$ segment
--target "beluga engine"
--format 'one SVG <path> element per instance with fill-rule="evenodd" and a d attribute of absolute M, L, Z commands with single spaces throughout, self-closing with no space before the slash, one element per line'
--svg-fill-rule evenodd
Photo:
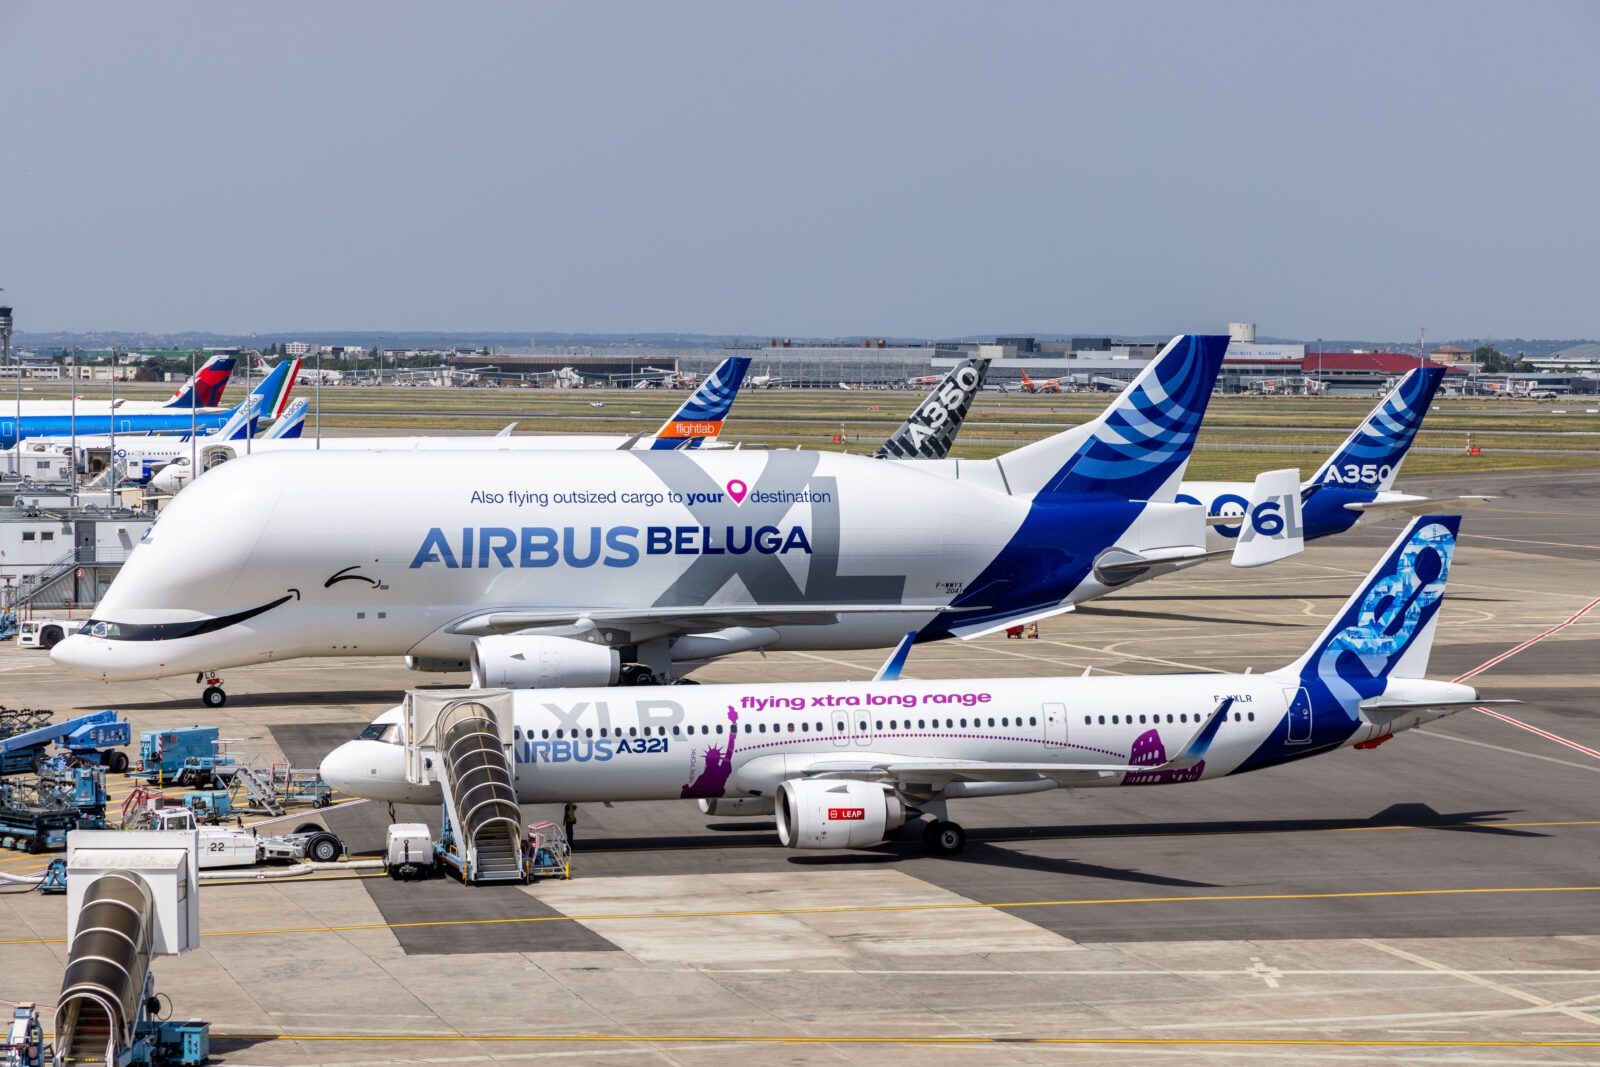
<path fill-rule="evenodd" d="M 619 651 L 608 646 L 567 637 L 511 634 L 480 637 L 474 641 L 470 655 L 470 668 L 473 686 L 477 688 L 550 688 L 614 686 L 618 684 L 622 669 Z"/>

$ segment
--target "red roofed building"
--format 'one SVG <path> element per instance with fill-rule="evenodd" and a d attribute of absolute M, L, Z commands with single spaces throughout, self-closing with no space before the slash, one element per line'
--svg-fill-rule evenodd
<path fill-rule="evenodd" d="M 1416 356 L 1391 352 L 1309 352 L 1300 359 L 1225 359 L 1220 380 L 1225 391 L 1240 391 L 1256 387 L 1271 387 L 1275 383 L 1303 377 L 1319 381 L 1327 392 L 1378 393 L 1393 385 L 1400 377 L 1419 366 L 1444 366 L 1431 360 L 1419 361 Z M 1468 366 L 1447 366 L 1447 377 L 1463 378 L 1468 374 Z M 1290 380 L 1287 387 L 1279 386 L 1284 392 L 1299 392 L 1298 384 Z"/>

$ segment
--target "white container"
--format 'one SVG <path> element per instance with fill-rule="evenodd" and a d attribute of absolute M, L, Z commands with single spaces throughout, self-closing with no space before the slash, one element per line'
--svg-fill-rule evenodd
<path fill-rule="evenodd" d="M 425 877 L 434 865 L 435 856 L 429 827 L 423 823 L 396 823 L 389 826 L 386 834 L 385 867 L 391 878 Z"/>

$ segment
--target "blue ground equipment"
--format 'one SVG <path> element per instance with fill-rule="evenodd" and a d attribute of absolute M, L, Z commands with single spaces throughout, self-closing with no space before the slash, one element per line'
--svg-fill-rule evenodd
<path fill-rule="evenodd" d="M 48 758 L 50 745 L 55 744 L 76 760 L 87 763 L 97 763 L 114 773 L 123 773 L 128 767 L 127 753 L 117 750 L 129 744 L 132 733 L 128 723 L 119 719 L 115 710 L 102 710 L 56 723 L 51 711 L 28 709 L 0 709 L 0 774 L 24 774 L 34 771 Z"/>
<path fill-rule="evenodd" d="M 140 776 L 159 785 L 174 783 L 186 786 L 207 786 L 219 780 L 231 777 L 237 766 L 236 758 L 219 752 L 219 728 L 211 725 L 177 729 L 140 731 Z"/>

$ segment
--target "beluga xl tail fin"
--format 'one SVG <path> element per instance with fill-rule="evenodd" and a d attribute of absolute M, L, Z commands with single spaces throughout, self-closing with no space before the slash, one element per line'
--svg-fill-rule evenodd
<path fill-rule="evenodd" d="M 1048 493 L 1105 493 L 1131 500 L 1173 501 L 1182 478 L 1230 340 L 1226 335 L 1181 335 L 1173 339 L 1096 419 L 1000 456 L 995 460 L 1012 494 L 1027 496 Z"/>

